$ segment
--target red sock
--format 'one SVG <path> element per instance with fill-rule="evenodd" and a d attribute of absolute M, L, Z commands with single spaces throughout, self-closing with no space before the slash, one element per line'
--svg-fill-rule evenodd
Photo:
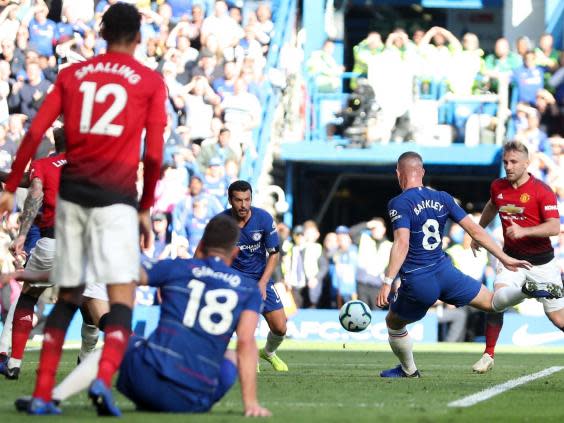
<path fill-rule="evenodd" d="M 484 352 L 488 354 L 493 358 L 495 353 L 495 349 L 503 324 L 503 313 L 488 313 L 486 316 L 486 326 L 485 330 L 486 342 L 486 347 Z"/>
<path fill-rule="evenodd" d="M 12 325 L 12 348 L 11 357 L 20 360 L 23 358 L 24 350 L 31 331 L 33 327 L 33 308 L 22 307 L 20 308 L 16 307 Z"/>
<path fill-rule="evenodd" d="M 107 387 L 112 387 L 112 378 L 119 366 L 125 353 L 127 347 L 130 334 L 130 330 L 120 325 L 110 325 L 106 327 L 105 336 L 105 341 L 101 357 L 99 363 L 99 367 L 97 377 L 103 381 Z"/>
<path fill-rule="evenodd" d="M 55 327 L 46 327 L 44 334 L 43 342 L 37 374 L 36 384 L 33 397 L 40 398 L 47 402 L 52 400 L 52 393 L 55 383 L 55 377 L 62 351 L 66 331 Z"/>

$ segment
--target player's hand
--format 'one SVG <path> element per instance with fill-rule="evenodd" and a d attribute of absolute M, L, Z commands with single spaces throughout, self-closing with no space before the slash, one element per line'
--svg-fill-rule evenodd
<path fill-rule="evenodd" d="M 480 245 L 477 241 L 473 240 L 472 239 L 470 246 L 473 253 L 474 257 L 477 257 L 477 251 L 478 253 L 481 249 L 481 247 Z"/>
<path fill-rule="evenodd" d="M 261 294 L 263 300 L 266 300 L 267 296 L 267 284 L 265 283 L 259 283 L 259 287 Z"/>
<path fill-rule="evenodd" d="M 272 413 L 267 409 L 263 407 L 262 407 L 257 403 L 258 404 L 248 405 L 250 406 L 245 406 L 245 411 L 244 413 L 245 417 L 268 417 L 272 416 Z"/>
<path fill-rule="evenodd" d="M 138 212 L 139 221 L 139 225 L 141 237 L 142 246 L 145 250 L 151 248 L 153 240 L 152 227 L 151 223 L 150 210 L 143 210 Z"/>
<path fill-rule="evenodd" d="M 528 262 L 528 261 L 515 259 L 509 256 L 505 255 L 506 257 L 499 259 L 502 263 L 508 270 L 512 271 L 516 271 L 520 268 L 528 269 L 532 268 L 532 264 Z"/>
<path fill-rule="evenodd" d="M 391 285 L 383 284 L 382 284 L 376 301 L 376 305 L 380 308 L 384 308 L 385 306 L 389 305 L 388 297 L 391 291 Z"/>
<path fill-rule="evenodd" d="M 7 213 L 11 213 L 13 209 L 14 203 L 14 194 L 10 192 L 6 191 L 4 191 L 0 196 L 0 216 L 1 216 Z"/>
<path fill-rule="evenodd" d="M 25 241 L 26 237 L 22 235 L 18 235 L 14 240 L 9 247 L 9 249 L 13 256 L 17 258 L 25 254 L 23 247 L 24 248 Z"/>
<path fill-rule="evenodd" d="M 510 238 L 516 240 L 523 238 L 526 236 L 526 229 L 518 225 L 513 221 L 511 221 L 511 225 L 506 229 L 506 235 Z"/>

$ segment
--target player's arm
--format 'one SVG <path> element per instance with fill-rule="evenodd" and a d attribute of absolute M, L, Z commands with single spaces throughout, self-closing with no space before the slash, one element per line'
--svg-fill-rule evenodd
<path fill-rule="evenodd" d="M 34 155 L 41 140 L 45 132 L 60 114 L 62 110 L 62 95 L 60 85 L 57 80 L 52 91 L 47 96 L 44 102 L 35 117 L 19 148 L 15 159 L 12 165 L 12 170 L 5 185 L 5 190 L 0 197 L 0 215 L 4 213 L 12 211 L 14 202 L 14 193 L 18 186 L 28 163 Z"/>
<path fill-rule="evenodd" d="M 21 188 L 27 188 L 30 186 L 29 173 L 30 172 L 25 172 L 18 186 Z M 1 182 L 5 183 L 8 179 L 10 175 L 10 173 L 8 172 L 0 171 L 0 182 Z"/>
<path fill-rule="evenodd" d="M 479 221 L 479 225 L 484 228 L 485 228 L 492 222 L 496 215 L 498 211 L 496 206 L 490 199 L 486 204 L 483 210 Z M 472 239 L 471 244 L 471 249 L 475 257 L 476 255 L 476 251 L 480 251 L 480 244 L 476 240 Z"/>
<path fill-rule="evenodd" d="M 514 271 L 518 268 L 529 268 L 532 266 L 529 262 L 522 260 L 517 260 L 512 258 L 503 252 L 500 246 L 496 243 L 494 239 L 490 237 L 483 227 L 474 222 L 471 217 L 468 215 L 458 222 L 461 227 L 475 240 L 498 259 L 499 259 L 504 266 L 510 270 Z"/>
<path fill-rule="evenodd" d="M 245 416 L 267 416 L 271 413 L 259 405 L 257 397 L 256 366 L 258 358 L 258 353 L 254 333 L 258 323 L 258 313 L 250 310 L 244 310 L 241 314 L 236 330 L 237 338 L 237 352 L 238 370 L 241 389 L 241 394 L 245 412 Z"/>
<path fill-rule="evenodd" d="M 551 218 L 538 225 L 530 227 L 522 227 L 516 224 L 515 221 L 511 221 L 511 226 L 507 227 L 506 234 L 510 239 L 520 239 L 525 237 L 540 238 L 545 238 L 558 235 L 560 232 L 560 220 L 557 218 Z"/>
<path fill-rule="evenodd" d="M 0 274 L 0 287 L 4 286 L 10 282 L 10 280 L 15 280 L 32 283 L 43 282 L 49 280 L 49 271 L 36 271 L 25 270 L 9 273 Z"/>
<path fill-rule="evenodd" d="M 259 285 L 263 299 L 266 299 L 266 286 L 270 279 L 278 264 L 279 258 L 279 253 L 278 249 L 274 249 L 269 251 L 266 263 L 265 269 L 262 276 L 259 281 Z"/>
<path fill-rule="evenodd" d="M 23 210 L 20 216 L 20 225 L 19 232 L 12 245 L 11 248 L 15 255 L 18 256 L 22 253 L 25 240 L 34 221 L 43 203 L 44 194 L 43 191 L 43 184 L 41 179 L 36 177 L 32 180 L 24 203 Z"/>
<path fill-rule="evenodd" d="M 388 298 L 393 281 L 399 272 L 407 256 L 409 250 L 410 230 L 407 228 L 401 227 L 394 230 L 394 239 L 390 253 L 390 258 L 387 270 L 386 270 L 383 284 L 379 292 L 377 300 L 377 307 L 383 307 L 389 304 Z"/>

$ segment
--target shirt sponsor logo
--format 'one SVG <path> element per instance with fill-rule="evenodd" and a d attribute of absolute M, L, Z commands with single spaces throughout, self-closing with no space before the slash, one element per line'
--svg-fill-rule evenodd
<path fill-rule="evenodd" d="M 240 245 L 239 247 L 240 251 L 248 251 L 249 253 L 253 253 L 259 250 L 260 246 L 261 246 L 260 241 L 259 243 L 253 244 L 248 244 Z"/>
<path fill-rule="evenodd" d="M 513 204 L 509 204 L 507 205 L 499 207 L 499 211 L 504 213 L 511 214 L 522 214 L 524 211 L 524 207 L 520 207 L 516 206 Z"/>
<path fill-rule="evenodd" d="M 528 193 L 522 193 L 520 197 L 520 201 L 521 203 L 525 203 L 529 201 L 531 197 Z"/>
<path fill-rule="evenodd" d="M 558 206 L 556 205 L 546 205 L 544 208 L 545 211 L 556 211 L 558 210 Z"/>

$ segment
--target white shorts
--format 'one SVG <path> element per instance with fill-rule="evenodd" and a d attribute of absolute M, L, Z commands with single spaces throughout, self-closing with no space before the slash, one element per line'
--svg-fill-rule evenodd
<path fill-rule="evenodd" d="M 30 253 L 30 257 L 25 267 L 25 269 L 36 272 L 43 272 L 45 271 L 50 272 L 53 267 L 55 256 L 55 239 L 46 237 L 44 237 L 39 239 Z M 50 281 L 43 282 L 30 283 L 29 285 L 33 287 L 49 287 L 53 285 Z"/>
<path fill-rule="evenodd" d="M 56 246 L 54 267 L 51 273 L 51 281 L 62 287 L 70 288 L 92 283 L 113 284 L 130 283 L 139 279 L 140 254 L 139 249 L 139 227 L 137 210 L 131 206 L 123 204 L 114 204 L 110 206 L 89 208 L 58 198 L 57 202 L 55 231 L 56 235 Z"/>
<path fill-rule="evenodd" d="M 109 301 L 107 291 L 106 284 L 101 283 L 97 282 L 98 283 L 87 283 L 84 291 L 82 296 L 86 297 L 105 301 Z"/>
<path fill-rule="evenodd" d="M 529 270 L 521 268 L 514 272 L 510 271 L 498 262 L 495 284 L 502 284 L 520 288 L 525 284 L 526 280 L 530 280 L 540 282 L 548 282 L 562 286 L 562 282 L 560 270 L 556 258 L 547 263 L 542 265 L 534 266 Z M 546 299 L 538 299 L 543 305 L 545 313 L 553 312 L 564 308 L 564 298 L 554 299 Z"/>

